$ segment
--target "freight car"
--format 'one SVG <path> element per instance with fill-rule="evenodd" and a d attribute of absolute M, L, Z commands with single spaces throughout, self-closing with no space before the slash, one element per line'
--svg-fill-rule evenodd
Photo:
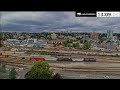
<path fill-rule="evenodd" d="M 39 57 L 31 57 L 30 60 L 41 61 L 45 61 L 45 58 Z"/>
<path fill-rule="evenodd" d="M 96 58 L 83 58 L 83 62 L 96 62 Z"/>
<path fill-rule="evenodd" d="M 57 61 L 73 61 L 72 58 L 57 58 Z"/>

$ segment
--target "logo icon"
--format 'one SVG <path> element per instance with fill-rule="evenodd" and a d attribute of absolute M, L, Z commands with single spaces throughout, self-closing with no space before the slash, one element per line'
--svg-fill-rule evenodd
<path fill-rule="evenodd" d="M 78 12 L 77 14 L 78 16 L 82 15 L 81 12 Z"/>
<path fill-rule="evenodd" d="M 88 11 L 80 12 L 76 11 L 76 14 L 75 12 L 76 17 L 95 17 L 96 16 L 96 12 L 86 12 Z"/>

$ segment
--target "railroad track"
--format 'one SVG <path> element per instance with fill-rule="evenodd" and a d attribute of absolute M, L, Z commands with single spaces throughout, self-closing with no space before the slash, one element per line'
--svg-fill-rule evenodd
<path fill-rule="evenodd" d="M 120 75 L 120 67 L 81 67 L 77 68 L 71 67 L 60 67 L 56 66 L 52 66 L 50 67 L 54 70 L 56 70 L 60 71 L 58 70 L 63 71 L 76 72 L 87 72 L 91 73 L 95 72 L 96 74 L 96 72 L 103 73 L 110 73 L 115 74 L 116 73 Z"/>
<path fill-rule="evenodd" d="M 109 71 L 113 71 L 111 70 L 116 71 L 120 71 L 120 67 L 66 67 L 54 65 L 54 64 L 58 64 L 58 65 L 63 63 L 64 64 L 70 64 L 75 62 L 70 62 L 66 61 L 68 62 L 64 61 L 46 61 L 49 63 L 50 67 L 60 69 L 66 69 L 79 70 L 89 70 L 93 71 L 91 70 L 96 71 L 94 70 L 101 71 L 99 70 L 104 71 L 102 70 L 106 71 L 104 70 Z M 33 62 L 5 62 L 5 64 L 10 65 L 14 65 L 22 67 L 23 66 L 24 67 L 25 66 L 32 65 Z M 97 63 L 95 62 L 88 62 L 88 64 L 91 63 Z M 98 63 L 100 63 L 99 61 Z M 87 62 L 86 61 L 86 63 L 87 63 Z M 101 61 L 101 63 L 102 63 L 102 62 Z M 53 64 L 53 65 L 52 66 L 52 64 Z"/>
<path fill-rule="evenodd" d="M 120 63 L 120 61 L 102 61 L 90 62 L 77 61 L 46 61 L 49 63 L 78 63 L 76 62 L 81 63 Z"/>
<path fill-rule="evenodd" d="M 112 71 L 106 70 L 102 71 L 104 70 L 86 70 L 82 69 L 76 70 L 67 69 L 63 69 L 53 68 L 53 70 L 58 72 L 62 74 L 60 75 L 64 74 L 63 75 L 67 73 L 69 73 L 70 77 L 72 74 L 77 74 L 81 75 L 84 74 L 85 75 L 90 74 L 94 76 L 95 75 L 105 75 L 106 76 L 107 75 L 112 76 L 116 76 L 116 75 L 120 77 L 120 70 L 116 71 L 117 70 L 110 70 Z"/>
<path fill-rule="evenodd" d="M 119 72 L 120 74 L 120 70 L 93 70 L 81 69 L 78 70 L 74 69 L 63 69 L 61 70 L 68 71 L 81 72 Z M 54 70 L 59 68 L 53 68 Z"/>
<path fill-rule="evenodd" d="M 93 70 L 91 69 L 98 70 L 107 70 L 105 69 L 109 70 L 113 69 L 114 70 L 120 70 L 120 67 L 66 67 L 54 66 L 50 65 L 51 67 L 56 68 L 69 69 L 86 69 Z"/>
<path fill-rule="evenodd" d="M 103 70 L 101 71 L 106 70 L 108 70 L 106 71 L 111 70 L 115 70 L 120 71 L 120 67 L 67 67 L 57 66 L 51 65 L 49 66 L 53 68 L 66 69 L 78 70 L 82 70 L 80 69 L 85 70 Z M 20 63 L 16 62 L 18 63 L 8 62 L 5 64 L 10 65 L 23 67 L 27 67 L 28 65 L 32 65 L 32 63 L 27 63 L 27 64 L 23 62 L 18 62 Z"/>
<path fill-rule="evenodd" d="M 6 61 L 7 62 L 3 62 L 1 63 L 10 64 L 30 64 L 31 66 L 32 62 L 24 62 L 20 61 L 18 62 Z"/>
<path fill-rule="evenodd" d="M 21 68 L 27 68 L 27 66 L 20 65 L 12 64 L 8 64 L 8 63 L 5 65 L 13 66 Z"/>

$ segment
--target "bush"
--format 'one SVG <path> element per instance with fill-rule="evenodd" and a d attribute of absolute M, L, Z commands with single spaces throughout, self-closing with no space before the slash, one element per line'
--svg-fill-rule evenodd
<path fill-rule="evenodd" d="M 6 69 L 5 64 L 1 64 L 0 67 L 0 72 L 1 72 L 5 73 L 6 71 Z"/>
<path fill-rule="evenodd" d="M 53 79 L 62 79 L 61 75 L 58 73 L 56 73 L 53 77 Z"/>

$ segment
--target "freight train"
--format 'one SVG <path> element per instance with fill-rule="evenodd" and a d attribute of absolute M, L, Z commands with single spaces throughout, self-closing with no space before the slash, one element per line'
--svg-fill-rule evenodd
<path fill-rule="evenodd" d="M 57 61 L 67 61 L 80 62 L 96 62 L 96 58 L 88 58 L 78 59 L 66 58 L 57 58 Z"/>

